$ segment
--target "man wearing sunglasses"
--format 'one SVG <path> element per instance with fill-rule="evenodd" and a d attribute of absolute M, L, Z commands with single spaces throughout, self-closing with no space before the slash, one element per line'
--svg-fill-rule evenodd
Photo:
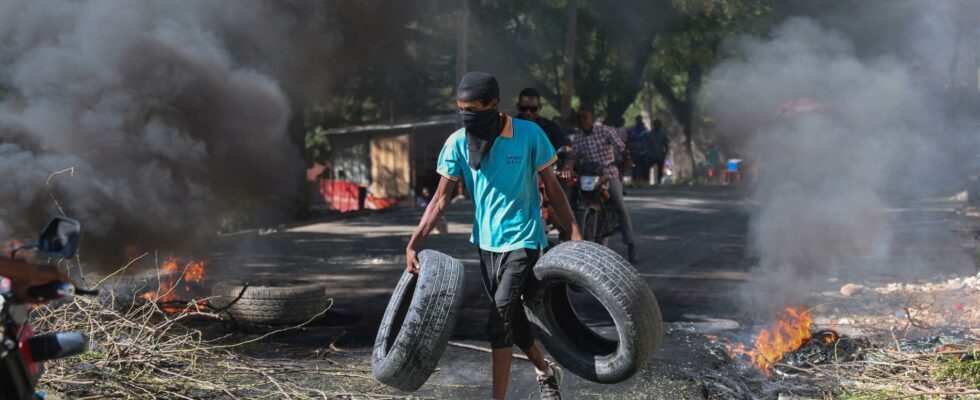
<path fill-rule="evenodd" d="M 457 90 L 457 106 L 465 126 L 448 137 L 437 162 L 437 171 L 442 177 L 433 199 L 429 204 L 406 249 L 407 271 L 417 273 L 420 267 L 416 256 L 426 236 L 432 231 L 448 205 L 457 182 L 463 181 L 473 200 L 475 212 L 471 241 L 479 250 L 482 276 L 490 304 L 486 327 L 492 350 L 492 396 L 496 399 L 505 399 L 510 374 L 513 346 L 519 347 L 535 366 L 541 399 L 560 400 L 559 385 L 561 378 L 560 369 L 545 359 L 531 332 L 531 326 L 524 309 L 522 297 L 529 276 L 541 252 L 548 244 L 540 211 L 539 177 L 544 183 L 545 192 L 553 201 L 563 228 L 562 240 L 582 240 L 571 210 L 551 166 L 558 160 L 554 149 L 545 134 L 536 124 L 509 116 L 498 111 L 499 87 L 495 78 L 486 72 L 470 72 L 464 76 Z"/>
<path fill-rule="evenodd" d="M 547 118 L 541 118 L 539 114 L 541 110 L 541 100 L 539 92 L 535 89 L 529 87 L 524 89 L 520 92 L 517 107 L 518 113 L 517 117 L 526 120 L 534 122 L 544 131 L 553 147 L 559 154 L 566 150 L 570 151 L 571 147 L 571 143 L 560 126 Z"/>
<path fill-rule="evenodd" d="M 572 143 L 559 125 L 551 120 L 540 116 L 541 107 L 541 98 L 539 93 L 536 89 L 528 87 L 523 89 L 519 94 L 517 106 L 518 118 L 534 122 L 544 131 L 558 155 L 558 177 L 567 198 L 574 209 L 575 205 L 574 197 L 576 193 L 565 183 L 570 181 L 573 174 L 572 156 L 573 152 Z M 550 198 L 545 203 L 550 204 Z"/>

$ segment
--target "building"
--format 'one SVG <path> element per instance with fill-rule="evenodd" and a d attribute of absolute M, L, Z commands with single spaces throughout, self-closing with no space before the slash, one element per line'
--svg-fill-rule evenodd
<path fill-rule="evenodd" d="M 401 203 L 412 204 L 414 195 L 427 186 L 433 193 L 440 178 L 435 171 L 437 158 L 445 141 L 459 126 L 459 116 L 455 113 L 399 123 L 362 125 L 329 129 L 325 131 L 331 147 L 332 171 L 329 178 L 320 180 L 320 190 L 331 209 L 343 211 L 387 208 Z"/>

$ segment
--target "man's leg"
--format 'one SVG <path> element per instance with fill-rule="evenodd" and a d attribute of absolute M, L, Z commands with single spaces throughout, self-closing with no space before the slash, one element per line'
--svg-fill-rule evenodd
<path fill-rule="evenodd" d="M 495 295 L 499 288 L 497 276 L 503 262 L 504 254 L 480 250 L 481 268 L 482 276 L 487 294 L 490 300 L 486 330 L 491 343 L 492 398 L 499 399 L 505 399 L 512 358 L 512 345 L 501 343 L 504 329 L 504 322 L 496 304 Z"/>
<path fill-rule="evenodd" d="M 634 256 L 634 235 L 631 221 L 629 213 L 626 207 L 622 186 L 617 180 L 611 180 L 609 183 L 610 196 L 614 206 L 619 214 L 620 220 L 620 227 L 624 244 L 629 248 L 630 258 L 632 263 Z"/>
<path fill-rule="evenodd" d="M 509 380 L 509 376 L 511 368 L 513 351 L 512 347 L 504 348 L 492 349 L 492 399 L 505 399 Z"/>
<path fill-rule="evenodd" d="M 530 333 L 530 326 L 523 308 L 521 297 L 524 291 L 525 277 L 536 259 L 537 252 L 529 250 L 519 250 L 506 253 L 498 253 L 481 251 L 481 268 L 486 288 L 491 301 L 487 325 L 487 330 L 492 350 L 492 396 L 497 399 L 503 399 L 506 395 L 512 361 L 513 348 L 515 341 L 523 348 L 529 348 L 533 342 Z"/>

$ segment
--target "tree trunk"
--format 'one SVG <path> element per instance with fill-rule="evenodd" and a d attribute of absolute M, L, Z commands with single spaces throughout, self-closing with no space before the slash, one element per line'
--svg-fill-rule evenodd
<path fill-rule="evenodd" d="M 622 97 L 611 99 L 606 105 L 606 120 L 610 122 L 621 123 L 625 125 L 626 121 L 624 118 L 624 114 L 627 108 L 632 104 L 635 99 L 635 91 L 633 98 Z"/>
<path fill-rule="evenodd" d="M 690 68 L 688 72 L 688 79 L 685 91 L 685 116 L 683 119 L 685 139 L 685 145 L 690 158 L 692 177 L 698 178 L 698 171 L 694 156 L 694 150 L 693 139 L 695 119 L 695 115 L 697 108 L 697 99 L 703 78 L 703 69 L 699 66 L 695 65 Z"/>
<path fill-rule="evenodd" d="M 468 44 L 469 6 L 468 4 L 469 0 L 461 0 L 461 7 L 457 17 L 457 24 L 456 73 L 456 83 L 458 84 L 467 72 Z"/>
<path fill-rule="evenodd" d="M 693 136 L 694 132 L 695 114 L 698 107 L 697 98 L 703 79 L 703 71 L 700 66 L 692 66 L 687 71 L 688 75 L 683 98 L 678 97 L 669 82 L 660 77 L 654 77 L 651 82 L 656 90 L 666 101 L 675 119 L 683 127 L 684 141 L 684 147 L 690 160 L 690 166 L 693 178 L 698 176 L 694 154 Z"/>
<path fill-rule="evenodd" d="M 653 106 L 653 91 L 650 84 L 644 84 L 642 94 L 642 104 L 643 110 L 645 114 L 645 122 L 644 122 L 647 127 L 652 127 L 652 123 L 655 118 Z"/>
<path fill-rule="evenodd" d="M 566 10 L 567 20 L 564 45 L 563 58 L 564 63 L 562 73 L 561 98 L 560 111 L 563 116 L 571 117 L 567 113 L 571 110 L 574 84 L 574 74 L 577 28 L 577 0 L 567 0 Z"/>

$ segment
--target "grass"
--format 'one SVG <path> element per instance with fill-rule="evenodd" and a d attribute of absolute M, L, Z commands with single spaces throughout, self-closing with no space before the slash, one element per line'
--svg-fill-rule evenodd
<path fill-rule="evenodd" d="M 877 390 L 875 391 L 848 391 L 841 394 L 839 399 L 844 400 L 885 400 L 894 398 L 901 395 L 901 392 L 897 391 L 891 391 Z M 920 396 L 917 398 L 910 398 L 914 400 L 920 399 L 924 398 Z"/>
<path fill-rule="evenodd" d="M 938 366 L 933 374 L 934 379 L 938 381 L 952 381 L 967 385 L 980 390 L 980 358 L 978 358 L 978 349 L 974 348 L 971 353 L 963 355 L 948 355 L 937 357 Z"/>

